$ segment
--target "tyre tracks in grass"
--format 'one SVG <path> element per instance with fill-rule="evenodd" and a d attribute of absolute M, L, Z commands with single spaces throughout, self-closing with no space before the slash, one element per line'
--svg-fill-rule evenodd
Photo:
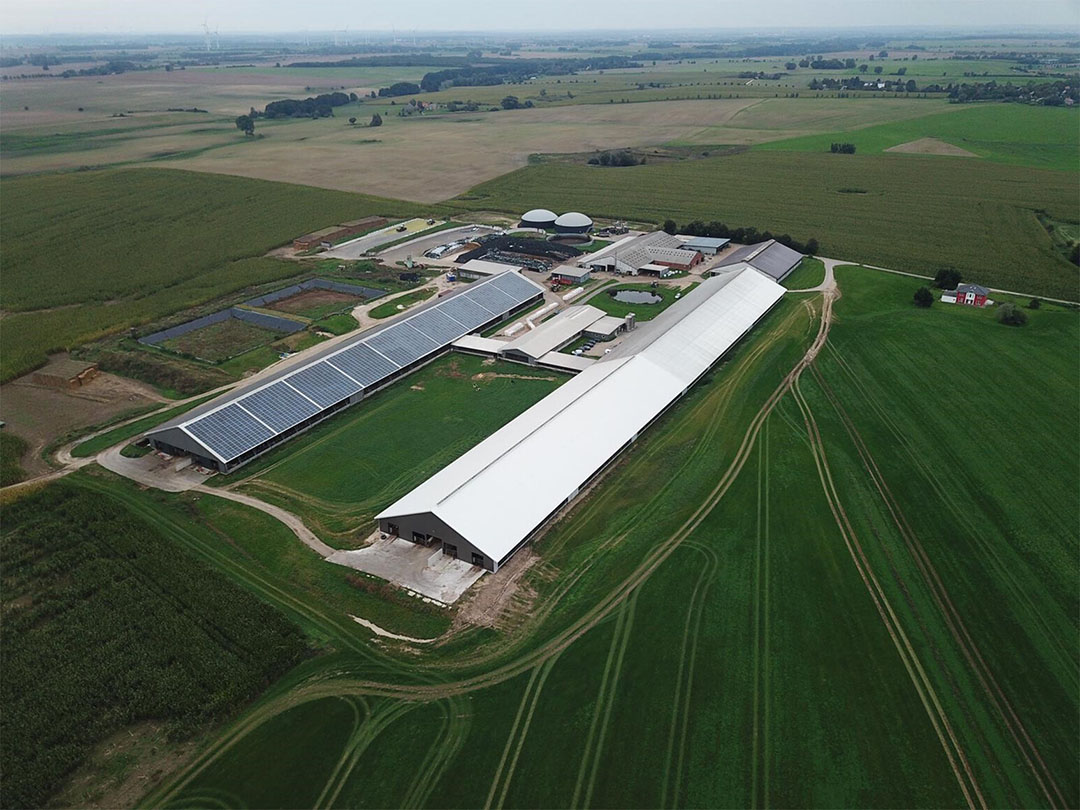
<path fill-rule="evenodd" d="M 993 566 L 994 572 L 1006 586 L 1013 597 L 1027 608 L 1043 640 L 1056 652 L 1061 664 L 1061 670 L 1070 676 L 1070 682 L 1074 689 L 1080 687 L 1080 682 L 1071 651 L 1062 647 L 1040 611 L 1031 598 L 1028 590 L 1013 575 L 1011 566 L 1001 558 L 993 543 L 985 542 L 983 535 L 966 510 L 954 510 L 953 515 L 968 531 L 969 536 L 976 542 Z M 861 397 L 863 402 L 873 411 L 903 450 L 911 463 L 930 484 L 935 493 L 946 493 L 949 488 L 932 467 L 926 463 L 913 445 L 908 434 L 901 429 L 890 412 L 881 403 L 836 347 L 829 344 L 829 354 Z"/>
<path fill-rule="evenodd" d="M 689 731 L 693 677 L 706 596 L 719 571 L 719 558 L 714 549 L 689 539 L 682 547 L 698 552 L 705 560 L 691 595 L 684 625 L 669 730 L 669 736 L 662 777 L 659 807 L 663 808 L 677 806 L 685 760 L 686 747 Z"/>
<path fill-rule="evenodd" d="M 503 807 L 535 712 L 548 677 L 561 656 L 557 654 L 534 669 L 525 691 L 499 763 L 484 806 L 484 810 Z"/>
<path fill-rule="evenodd" d="M 570 807 L 574 808 L 590 806 L 612 712 L 626 650 L 632 633 L 633 620 L 640 589 L 635 589 L 631 595 L 623 602 L 617 614 L 616 625 L 601 681 L 601 685 L 585 745 Z"/>
<path fill-rule="evenodd" d="M 758 447 L 757 508 L 754 587 L 753 716 L 751 765 L 751 806 L 769 808 L 769 677 L 769 599 L 770 577 L 769 554 L 769 511 L 768 507 L 769 487 L 769 427 L 766 419 Z"/>
<path fill-rule="evenodd" d="M 932 684 L 900 622 L 866 555 L 840 500 L 828 462 L 823 441 L 815 418 L 796 381 L 792 388 L 793 397 L 803 416 L 807 432 L 811 438 L 813 455 L 825 496 L 847 550 L 902 661 L 941 745 L 948 764 L 955 777 L 969 809 L 981 808 L 987 810 L 987 805 L 963 748 L 960 744 Z"/>
<path fill-rule="evenodd" d="M 871 482 L 885 506 L 904 543 L 939 614 L 944 621 L 950 635 L 1007 733 L 1035 779 L 1051 808 L 1067 808 L 1068 804 L 1039 751 L 973 639 L 931 559 L 910 524 L 898 500 L 889 487 L 876 461 L 847 411 L 818 368 L 813 367 L 815 380 L 839 417 Z"/>
<path fill-rule="evenodd" d="M 371 712 L 366 720 L 360 724 L 344 747 L 342 755 L 314 805 L 315 810 L 334 807 L 337 800 L 360 760 L 375 739 L 397 720 L 416 708 L 417 704 L 403 701 L 386 704 Z"/>

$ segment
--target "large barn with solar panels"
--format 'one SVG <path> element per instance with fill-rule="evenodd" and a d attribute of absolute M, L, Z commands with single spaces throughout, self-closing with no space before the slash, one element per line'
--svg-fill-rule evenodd
<path fill-rule="evenodd" d="M 301 364 L 291 367 L 253 385 L 231 392 L 162 425 L 146 434 L 151 445 L 165 453 L 191 456 L 197 464 L 225 473 L 233 470 L 298 433 L 393 382 L 449 349 L 454 340 L 495 324 L 535 304 L 543 295 L 543 288 L 512 270 L 474 283 L 459 292 L 436 301 L 386 327 L 368 331 L 318 352 Z"/>

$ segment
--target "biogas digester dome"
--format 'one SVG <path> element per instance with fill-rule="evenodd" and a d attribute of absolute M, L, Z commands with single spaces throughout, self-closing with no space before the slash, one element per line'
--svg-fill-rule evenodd
<path fill-rule="evenodd" d="M 569 212 L 563 214 L 555 219 L 554 226 L 557 233 L 574 234 L 583 234 L 589 232 L 593 226 L 593 221 L 587 216 L 578 212 Z"/>
<path fill-rule="evenodd" d="M 545 209 L 534 209 L 522 215 L 520 225 L 523 227 L 527 227 L 543 229 L 549 229 L 554 227 L 557 220 L 557 215 L 552 211 Z"/>

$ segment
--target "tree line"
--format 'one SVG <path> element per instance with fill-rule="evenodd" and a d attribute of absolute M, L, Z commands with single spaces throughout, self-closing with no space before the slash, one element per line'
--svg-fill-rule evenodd
<path fill-rule="evenodd" d="M 670 234 L 682 234 L 691 236 L 717 238 L 727 238 L 739 244 L 752 244 L 773 239 L 777 242 L 806 255 L 816 255 L 819 249 L 819 242 L 815 237 L 802 242 L 786 234 L 776 235 L 767 230 L 760 233 L 755 227 L 742 227 L 732 228 L 720 221 L 713 221 L 706 223 L 700 220 L 692 221 L 680 228 L 672 218 L 663 223 L 663 230 Z"/>

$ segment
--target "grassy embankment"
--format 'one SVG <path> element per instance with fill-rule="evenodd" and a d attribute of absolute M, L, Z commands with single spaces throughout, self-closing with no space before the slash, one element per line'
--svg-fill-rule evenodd
<path fill-rule="evenodd" d="M 5 239 L 5 270 L 0 286 L 8 316 L 4 323 L 5 347 L 0 376 L 7 380 L 43 362 L 46 352 L 70 347 L 208 301 L 249 286 L 298 275 L 298 264 L 263 257 L 269 250 L 308 230 L 367 214 L 414 213 L 415 205 L 348 193 L 222 176 L 158 170 L 129 170 L 3 179 L 4 204 L 0 223 Z"/>
<path fill-rule="evenodd" d="M 783 280 L 782 285 L 789 290 L 809 289 L 817 286 L 824 282 L 825 276 L 825 268 L 821 260 L 811 257 L 805 257 L 799 265 L 788 277 Z"/>

